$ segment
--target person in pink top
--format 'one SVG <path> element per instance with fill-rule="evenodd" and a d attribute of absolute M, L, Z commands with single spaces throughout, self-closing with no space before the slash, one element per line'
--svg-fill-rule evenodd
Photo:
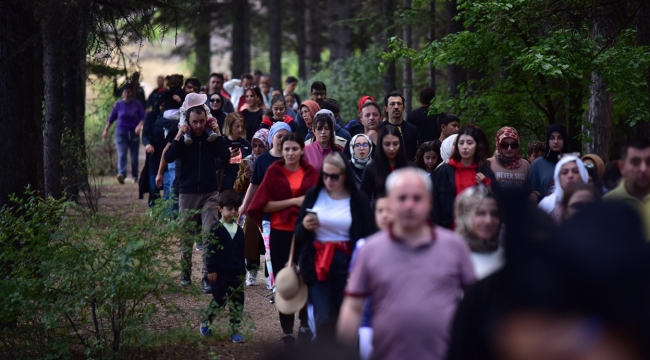
<path fill-rule="evenodd" d="M 463 290 L 475 281 L 475 277 L 468 246 L 459 235 L 428 222 L 431 206 L 431 181 L 429 175 L 420 169 L 404 168 L 396 170 L 389 175 L 386 185 L 391 206 L 392 222 L 388 229 L 367 238 L 366 243 L 360 250 L 348 283 L 338 322 L 337 336 L 342 343 L 353 346 L 356 340 L 366 298 L 372 297 L 371 309 L 374 349 L 370 359 L 444 359 L 450 337 L 451 322 Z"/>
<path fill-rule="evenodd" d="M 333 113 L 328 110 L 319 110 L 314 117 L 313 127 L 315 136 L 315 141 L 305 146 L 305 151 L 304 155 L 307 162 L 317 169 L 322 168 L 323 159 L 328 155 L 334 151 L 342 152 L 342 148 L 336 144 L 335 140 L 334 127 L 335 122 Z"/>

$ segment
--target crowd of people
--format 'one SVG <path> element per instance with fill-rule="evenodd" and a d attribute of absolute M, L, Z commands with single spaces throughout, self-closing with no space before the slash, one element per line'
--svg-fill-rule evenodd
<path fill-rule="evenodd" d="M 544 359 L 549 358 L 586 359 L 591 352 L 607 353 L 611 359 L 647 359 L 650 341 L 648 258 L 645 242 L 650 240 L 650 143 L 648 139 L 627 141 L 617 161 L 607 162 L 596 154 L 568 153 L 571 138 L 562 124 L 549 125 L 544 142 L 532 141 L 525 146 L 516 128 L 504 126 L 490 138 L 481 126 L 463 123 L 458 115 L 428 113 L 435 91 L 424 87 L 418 97 L 421 107 L 406 115 L 403 95 L 390 91 L 380 102 L 369 96 L 360 96 L 357 119 L 343 122 L 338 102 L 327 97 L 327 86 L 318 80 L 310 86 L 311 99 L 303 101 L 294 93 L 298 80 L 289 76 L 284 89 L 272 89 L 265 74 L 246 75 L 227 81 L 222 74 L 213 73 L 204 92 L 198 79 L 173 75 L 158 78 L 158 87 L 146 100 L 133 98 L 138 91 L 137 79 L 126 84 L 106 126 L 105 137 L 112 122 L 118 121 L 115 137 L 119 158 L 117 181 L 125 182 L 127 152 L 131 151 L 132 179 L 138 181 L 137 152 L 141 135 L 148 159 L 139 181 L 148 191 L 150 205 L 161 196 L 177 202 L 179 212 L 201 210 L 192 219 L 203 240 L 193 245 L 191 233 L 181 241 L 181 286 L 192 285 L 192 250 L 202 251 L 201 288 L 212 295 L 212 306 L 230 304 L 231 341 L 244 342 L 239 330 L 246 286 L 267 285 L 278 312 L 284 349 L 293 348 L 295 344 L 338 342 L 357 348 L 363 358 L 382 359 Z M 213 314 L 202 318 L 201 334 L 210 336 Z M 300 323 L 296 339 L 294 332 L 295 313 Z M 266 281 L 257 280 L 261 268 Z"/>

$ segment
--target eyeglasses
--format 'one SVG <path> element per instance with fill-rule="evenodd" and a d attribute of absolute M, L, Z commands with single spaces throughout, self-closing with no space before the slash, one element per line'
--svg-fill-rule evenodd
<path fill-rule="evenodd" d="M 591 163 L 584 163 L 584 166 L 588 169 L 594 169 L 595 167 L 595 165 Z"/>
<path fill-rule="evenodd" d="M 211 99 L 210 102 L 213 103 L 221 103 L 221 100 L 219 99 Z"/>
<path fill-rule="evenodd" d="M 334 182 L 336 182 L 340 180 L 340 176 L 344 174 L 341 173 L 337 174 L 331 174 L 321 171 L 321 175 L 324 181 L 325 180 L 330 179 Z"/>
<path fill-rule="evenodd" d="M 370 146 L 369 143 L 358 143 L 353 145 L 355 146 L 353 147 L 358 148 L 368 148 Z"/>
<path fill-rule="evenodd" d="M 518 143 L 501 143 L 500 146 L 503 150 L 511 149 L 514 150 L 518 149 L 519 145 Z"/>

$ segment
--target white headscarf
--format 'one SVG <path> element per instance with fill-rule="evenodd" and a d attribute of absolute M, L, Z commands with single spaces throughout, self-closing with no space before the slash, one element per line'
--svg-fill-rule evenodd
<path fill-rule="evenodd" d="M 356 167 L 360 169 L 365 168 L 368 164 L 372 162 L 371 156 L 373 147 L 373 143 L 371 139 L 367 135 L 363 134 L 357 134 L 352 138 L 350 142 L 349 149 L 351 156 L 352 164 Z M 359 159 L 354 152 L 354 148 L 356 140 L 359 136 L 363 136 L 367 140 L 369 144 L 369 149 L 368 154 L 365 159 Z"/>
<path fill-rule="evenodd" d="M 554 192 L 546 197 L 539 203 L 538 207 L 550 214 L 554 209 L 558 203 L 562 201 L 564 194 L 564 190 L 561 186 L 559 177 L 562 167 L 566 164 L 574 161 L 577 165 L 580 177 L 583 183 L 587 184 L 589 176 L 586 168 L 580 158 L 571 155 L 569 156 L 563 156 L 556 165 L 554 171 Z"/>
<path fill-rule="evenodd" d="M 450 136 L 443 141 L 441 145 L 440 150 L 441 157 L 443 161 L 436 167 L 436 169 L 444 164 L 449 162 L 450 159 L 453 154 L 452 151 L 453 145 L 458 135 L 456 134 Z"/>

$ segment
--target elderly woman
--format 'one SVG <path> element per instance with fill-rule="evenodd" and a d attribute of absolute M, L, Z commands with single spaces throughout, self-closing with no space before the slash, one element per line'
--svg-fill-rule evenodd
<path fill-rule="evenodd" d="M 526 180 L 531 166 L 526 160 L 522 159 L 520 149 L 521 145 L 517 130 L 511 127 L 506 126 L 501 128 L 497 133 L 495 139 L 496 149 L 493 157 L 488 159 L 491 168 L 495 175 L 497 181 L 502 189 L 524 189 L 526 185 Z"/>
<path fill-rule="evenodd" d="M 564 197 L 564 193 L 570 185 L 581 182 L 587 184 L 589 180 L 589 176 L 586 168 L 580 158 L 572 155 L 568 155 L 561 158 L 556 164 L 554 172 L 554 188 L 553 193 L 542 199 L 538 206 L 549 214 L 559 224 L 564 217 L 562 204 Z"/>
<path fill-rule="evenodd" d="M 485 278 L 503 266 L 504 262 L 504 253 L 499 244 L 499 232 L 501 225 L 501 219 L 499 203 L 488 186 L 480 185 L 468 188 L 459 194 L 454 205 L 454 211 L 456 222 L 456 232 L 465 239 L 472 253 L 471 257 L 477 279 Z"/>
<path fill-rule="evenodd" d="M 360 189 L 362 176 L 366 166 L 372 162 L 373 143 L 369 136 L 362 134 L 358 134 L 353 137 L 350 142 L 350 149 L 349 149 L 351 158 L 350 162 L 352 171 L 354 175 L 354 181 L 357 189 Z"/>

